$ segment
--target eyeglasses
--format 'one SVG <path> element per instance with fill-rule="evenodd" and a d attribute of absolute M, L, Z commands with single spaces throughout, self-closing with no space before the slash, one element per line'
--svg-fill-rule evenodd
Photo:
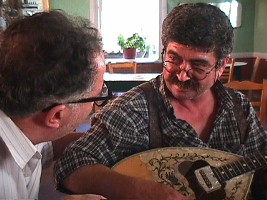
<path fill-rule="evenodd" d="M 101 107 L 105 105 L 108 101 L 108 100 L 112 98 L 112 92 L 107 85 L 105 81 L 104 81 L 101 93 L 99 97 L 95 97 L 87 98 L 80 99 L 76 101 L 72 101 L 64 103 L 55 103 L 48 107 L 42 110 L 43 112 L 47 112 L 48 111 L 54 107 L 58 105 L 65 104 L 83 103 L 94 102 L 97 106 Z"/>
<path fill-rule="evenodd" d="M 161 58 L 163 63 L 163 67 L 170 73 L 173 73 L 178 74 L 183 71 L 185 71 L 186 75 L 191 78 L 193 79 L 200 80 L 204 80 L 208 75 L 217 65 L 217 63 L 213 64 L 215 65 L 210 66 L 208 66 L 212 68 L 208 71 L 207 71 L 203 69 L 209 67 L 207 66 L 203 66 L 191 67 L 190 69 L 186 70 L 180 69 L 181 63 L 176 63 L 172 61 L 164 61 L 165 49 L 166 48 L 163 48 L 161 54 Z"/>
<path fill-rule="evenodd" d="M 202 68 L 207 68 L 207 66 L 203 66 L 193 67 L 187 70 L 182 69 L 180 68 L 180 64 L 170 61 L 165 61 L 163 62 L 163 66 L 169 73 L 173 73 L 178 74 L 184 70 L 187 75 L 187 76 L 193 79 L 200 80 L 201 80 L 205 79 L 208 75 L 216 66 L 216 64 L 213 66 L 210 67 L 212 68 L 208 71 L 207 71 Z"/>

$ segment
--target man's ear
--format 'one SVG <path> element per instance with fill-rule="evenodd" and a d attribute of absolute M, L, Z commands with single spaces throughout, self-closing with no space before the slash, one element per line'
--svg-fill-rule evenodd
<path fill-rule="evenodd" d="M 50 127 L 53 128 L 59 128 L 60 124 L 62 120 L 62 119 L 66 113 L 67 109 L 66 105 L 58 105 L 56 106 L 55 106 L 47 112 L 46 116 L 45 117 L 45 124 Z"/>

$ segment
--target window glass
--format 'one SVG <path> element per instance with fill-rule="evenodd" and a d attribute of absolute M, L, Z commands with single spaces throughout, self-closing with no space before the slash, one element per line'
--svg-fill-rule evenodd
<path fill-rule="evenodd" d="M 229 18 L 231 22 L 231 23 L 234 28 L 242 26 L 241 25 L 241 16 L 242 8 L 241 3 L 240 3 L 235 0 L 234 0 L 230 2 L 212 3 L 211 4 L 216 6 L 220 8 Z"/>
<path fill-rule="evenodd" d="M 101 31 L 103 37 L 104 49 L 109 54 L 106 58 L 117 58 L 122 57 L 122 51 L 118 44 L 118 36 L 121 34 L 126 39 L 136 33 L 145 38 L 146 45 L 150 46 L 149 47 L 145 57 L 159 59 L 160 39 L 160 31 L 162 15 L 162 12 L 167 12 L 163 9 L 160 9 L 161 3 L 167 1 L 157 0 L 99 0 L 97 6 L 94 5 L 93 7 L 98 7 L 98 17 L 94 19 Z"/>

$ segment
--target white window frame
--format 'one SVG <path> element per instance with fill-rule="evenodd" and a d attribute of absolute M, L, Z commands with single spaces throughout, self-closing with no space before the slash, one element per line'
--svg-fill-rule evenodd
<path fill-rule="evenodd" d="M 101 8 L 101 0 L 90 0 L 90 19 L 94 25 L 96 27 L 100 30 L 101 30 L 100 23 L 100 17 L 99 13 Z M 159 39 L 159 45 L 158 58 L 153 60 L 155 61 L 161 59 L 160 56 L 161 51 L 163 47 L 161 41 L 161 35 L 162 25 L 163 21 L 167 14 L 167 0 L 159 0 L 159 11 L 160 9 L 159 18 Z M 150 60 L 147 58 L 142 58 L 143 61 Z"/>

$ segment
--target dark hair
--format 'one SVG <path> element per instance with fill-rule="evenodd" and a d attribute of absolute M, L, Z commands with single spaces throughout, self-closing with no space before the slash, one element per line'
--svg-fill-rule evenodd
<path fill-rule="evenodd" d="M 46 107 L 54 103 L 65 102 L 71 100 L 76 100 L 89 91 L 94 83 L 99 60 L 96 59 L 102 52 L 102 39 L 97 29 L 91 26 L 89 21 L 78 17 L 74 18 L 65 14 L 61 11 L 51 11 L 34 14 L 35 15 L 14 21 L 3 33 L 0 49 L 0 109 L 10 116 L 24 116 L 29 115 Z"/>
<path fill-rule="evenodd" d="M 205 52 L 214 52 L 217 59 L 218 65 L 220 66 L 223 59 L 232 52 L 233 44 L 233 29 L 229 20 L 227 16 L 218 8 L 209 4 L 203 3 L 193 3 L 191 4 L 184 4 L 174 7 L 172 11 L 168 14 L 163 23 L 162 30 L 162 45 L 166 48 L 169 42 L 172 41 L 185 45 L 187 45 Z"/>

